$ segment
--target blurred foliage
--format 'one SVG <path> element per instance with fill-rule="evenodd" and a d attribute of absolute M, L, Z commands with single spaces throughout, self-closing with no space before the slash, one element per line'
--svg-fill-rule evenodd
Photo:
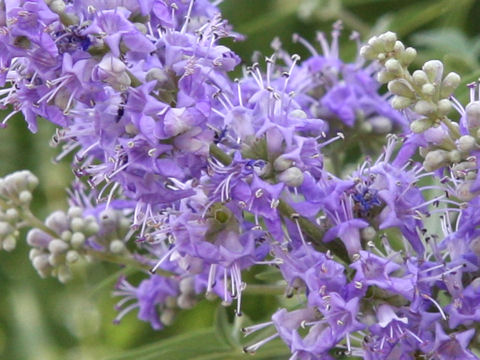
<path fill-rule="evenodd" d="M 238 320 L 233 323 L 232 310 L 222 313 L 216 302 L 203 301 L 194 309 L 180 313 L 174 325 L 161 332 L 154 332 L 148 325 L 137 320 L 134 313 L 127 315 L 120 325 L 113 325 L 115 300 L 109 295 L 119 271 L 128 271 L 109 264 L 82 264 L 76 267 L 76 279 L 67 285 L 61 285 L 54 279 L 40 279 L 28 262 L 27 247 L 24 243 L 11 253 L 0 252 L 0 359 L 78 360 L 99 359 L 188 359 L 205 360 L 246 358 L 241 352 Z M 462 75 L 465 83 L 476 81 L 480 75 L 479 58 L 480 52 L 479 23 L 480 2 L 472 0 L 343 0 L 225 0 L 221 7 L 225 16 L 237 31 L 247 36 L 245 42 L 227 43 L 248 63 L 255 51 L 269 56 L 271 41 L 277 36 L 289 52 L 308 56 L 307 50 L 292 42 L 292 33 L 298 33 L 314 43 L 316 31 L 329 32 L 334 21 L 341 19 L 345 29 L 342 39 L 342 56 L 347 60 L 355 57 L 356 45 L 347 38 L 352 30 L 358 31 L 364 41 L 370 35 L 387 30 L 396 31 L 405 43 L 416 46 L 420 55 L 416 67 L 427 59 L 436 58 L 444 60 L 448 71 L 456 71 Z M 55 128 L 43 120 L 38 135 L 29 133 L 22 119 L 18 117 L 10 120 L 8 128 L 0 131 L 0 176 L 25 167 L 37 174 L 43 186 L 37 191 L 34 209 L 43 217 L 54 209 L 65 208 L 65 188 L 73 177 L 67 159 L 60 164 L 51 163 L 57 151 L 48 147 L 48 141 Z M 273 296 L 253 296 L 245 295 L 244 311 L 252 320 L 245 316 L 242 321 L 260 322 L 273 313 L 279 305 Z M 257 353 L 258 360 L 288 359 L 286 346 L 273 342 Z M 462 102 L 467 99 L 468 93 L 464 87 L 458 92 Z M 256 340 L 247 338 L 249 344 Z"/>

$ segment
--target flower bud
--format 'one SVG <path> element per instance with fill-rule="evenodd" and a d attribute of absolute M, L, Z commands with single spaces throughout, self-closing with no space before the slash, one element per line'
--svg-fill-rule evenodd
<path fill-rule="evenodd" d="M 451 111 L 452 107 L 451 101 L 447 99 L 443 99 L 439 101 L 438 101 L 437 105 L 438 107 L 438 111 L 440 116 L 444 116 L 448 114 Z"/>
<path fill-rule="evenodd" d="M 408 98 L 401 96 L 394 96 L 391 101 L 391 104 L 393 108 L 397 110 L 401 110 L 406 108 L 412 104 L 412 100 Z"/>
<path fill-rule="evenodd" d="M 43 277 L 47 275 L 46 272 L 50 267 L 49 261 L 48 259 L 48 255 L 44 254 L 42 255 L 37 256 L 32 260 L 32 264 L 34 267 Z"/>
<path fill-rule="evenodd" d="M 431 115 L 437 110 L 435 104 L 429 101 L 421 100 L 416 103 L 414 107 L 414 111 L 419 114 L 422 115 L 426 116 Z"/>
<path fill-rule="evenodd" d="M 109 246 L 110 251 L 115 254 L 119 254 L 123 252 L 125 250 L 125 246 L 123 242 L 120 240 L 116 239 L 112 241 Z"/>
<path fill-rule="evenodd" d="M 303 173 L 299 168 L 295 167 L 291 167 L 278 175 L 278 180 L 288 186 L 295 187 L 300 186 L 303 182 L 304 178 Z"/>
<path fill-rule="evenodd" d="M 461 161 L 462 159 L 461 153 L 457 150 L 451 150 L 449 153 L 449 160 L 454 163 L 457 163 Z"/>
<path fill-rule="evenodd" d="M 449 72 L 445 77 L 442 82 L 440 95 L 443 99 L 449 97 L 460 84 L 461 80 L 461 78 L 458 74 L 454 72 Z"/>
<path fill-rule="evenodd" d="M 405 50 L 405 47 L 403 43 L 402 42 L 397 40 L 395 43 L 393 51 L 398 54 L 402 54 Z"/>
<path fill-rule="evenodd" d="M 467 120 L 467 124 L 469 129 L 475 129 L 480 127 L 480 101 L 473 101 L 468 104 L 465 109 L 466 110 Z"/>
<path fill-rule="evenodd" d="M 7 235 L 11 234 L 14 230 L 12 226 L 9 223 L 5 222 L 1 221 L 3 222 L 0 222 L 0 238 L 6 237 Z"/>
<path fill-rule="evenodd" d="M 403 69 L 399 61 L 393 58 L 386 61 L 385 66 L 386 70 L 391 73 L 398 76 L 402 73 Z"/>
<path fill-rule="evenodd" d="M 15 249 L 16 245 L 16 240 L 15 236 L 11 235 L 9 235 L 1 240 L 2 247 L 5 251 L 9 252 Z"/>
<path fill-rule="evenodd" d="M 414 99 L 415 97 L 415 93 L 413 89 L 409 83 L 404 79 L 396 79 L 394 80 L 389 82 L 388 85 L 388 90 L 394 94 L 400 96 Z"/>
<path fill-rule="evenodd" d="M 418 86 L 422 86 L 427 83 L 429 82 L 428 79 L 427 75 L 424 71 L 420 70 L 416 70 L 412 75 L 412 76 L 414 83 Z"/>
<path fill-rule="evenodd" d="M 59 234 L 65 230 L 69 228 L 69 222 L 66 214 L 62 211 L 55 211 L 48 216 L 45 221 L 45 225 L 53 230 L 57 233 Z"/>
<path fill-rule="evenodd" d="M 69 248 L 68 244 L 63 241 L 59 239 L 54 239 L 49 243 L 48 248 L 48 250 L 53 254 L 58 255 L 56 254 L 61 254 L 67 251 Z"/>
<path fill-rule="evenodd" d="M 475 138 L 469 135 L 464 135 L 459 138 L 457 142 L 457 146 L 459 150 L 465 153 L 470 153 L 470 152 L 478 147 Z"/>
<path fill-rule="evenodd" d="M 367 45 L 365 45 L 361 47 L 360 52 L 360 56 L 368 60 L 375 60 L 377 55 L 377 52 L 372 48 L 374 47 Z"/>
<path fill-rule="evenodd" d="M 273 166 L 275 170 L 275 171 L 280 172 L 285 170 L 291 167 L 293 163 L 293 161 L 282 156 L 280 156 L 274 161 Z"/>
<path fill-rule="evenodd" d="M 85 242 L 85 236 L 83 233 L 79 232 L 76 232 L 72 234 L 71 240 L 71 244 L 73 248 L 77 249 L 82 248 Z"/>
<path fill-rule="evenodd" d="M 430 82 L 434 82 L 439 83 L 441 78 L 442 78 L 443 72 L 443 64 L 441 61 L 437 60 L 431 60 L 427 62 L 423 65 L 422 69 L 426 74 Z"/>
<path fill-rule="evenodd" d="M 407 47 L 404 52 L 400 55 L 400 62 L 406 66 L 410 65 L 413 62 L 417 55 L 417 51 L 413 48 L 411 47 Z"/>
<path fill-rule="evenodd" d="M 70 223 L 70 227 L 73 232 L 82 232 L 83 229 L 85 225 L 85 221 L 81 218 L 77 217 L 75 217 L 71 219 Z"/>
<path fill-rule="evenodd" d="M 83 212 L 82 208 L 75 206 L 73 206 L 69 208 L 67 212 L 68 217 L 73 218 L 80 218 L 83 216 Z"/>
<path fill-rule="evenodd" d="M 435 92 L 435 87 L 434 85 L 430 83 L 427 83 L 423 85 L 421 91 L 423 95 L 429 96 L 433 96 Z"/>
<path fill-rule="evenodd" d="M 428 118 L 422 118 L 414 121 L 410 124 L 410 129 L 415 133 L 421 133 L 429 129 L 433 126 L 433 122 Z"/>
<path fill-rule="evenodd" d="M 175 311 L 172 309 L 166 309 L 164 310 L 163 310 L 160 316 L 160 322 L 167 326 L 173 324 L 175 317 Z"/>
<path fill-rule="evenodd" d="M 17 210 L 13 208 L 10 208 L 6 210 L 5 215 L 7 221 L 12 222 L 16 222 L 19 218 L 19 214 Z"/>
<path fill-rule="evenodd" d="M 379 71 L 376 76 L 378 82 L 384 84 L 395 79 L 396 78 L 395 75 L 387 71 L 383 70 L 381 71 Z"/>
<path fill-rule="evenodd" d="M 57 270 L 57 276 L 59 281 L 63 283 L 65 283 L 71 280 L 72 276 L 70 269 L 66 266 L 59 266 Z"/>
<path fill-rule="evenodd" d="M 386 52 L 387 51 L 388 52 L 393 51 L 396 40 L 397 42 L 397 37 L 396 33 L 389 31 L 380 35 L 379 38 L 383 43 Z"/>
<path fill-rule="evenodd" d="M 447 165 L 449 162 L 449 154 L 447 151 L 443 150 L 435 150 L 428 152 L 428 153 L 425 158 L 423 165 L 426 171 L 432 171 L 437 170 L 437 169 Z"/>
<path fill-rule="evenodd" d="M 78 252 L 74 250 L 69 250 L 66 255 L 66 261 L 71 264 L 75 263 L 76 262 L 80 259 L 80 256 Z"/>

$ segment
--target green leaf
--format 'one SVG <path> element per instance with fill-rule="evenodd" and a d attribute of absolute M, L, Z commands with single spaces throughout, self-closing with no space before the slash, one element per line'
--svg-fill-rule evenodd
<path fill-rule="evenodd" d="M 277 268 L 271 267 L 270 267 L 265 270 L 260 272 L 254 276 L 255 278 L 256 279 L 270 283 L 273 283 L 278 281 L 283 280 L 283 278 L 280 272 Z"/>

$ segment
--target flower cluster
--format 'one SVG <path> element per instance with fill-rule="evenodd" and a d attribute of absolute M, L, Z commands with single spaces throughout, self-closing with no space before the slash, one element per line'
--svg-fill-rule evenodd
<path fill-rule="evenodd" d="M 33 133 L 41 117 L 59 126 L 51 144 L 61 147 L 57 161 L 72 153 L 75 180 L 69 193 L 70 210 L 53 212 L 43 223 L 28 210 L 37 179 L 25 170 L 0 180 L 0 246 L 13 251 L 20 227 L 30 227 L 26 242 L 31 246 L 30 259 L 41 276 L 55 275 L 61 282 L 69 280 L 75 262 L 96 259 L 136 267 L 146 276 L 137 286 L 121 276 L 113 294 L 119 297 L 117 322 L 135 308 L 139 318 L 158 330 L 171 323 L 177 311 L 193 307 L 203 295 L 227 305 L 235 303 L 237 317 L 242 315 L 242 295 L 250 289 L 241 276 L 246 269 L 270 267 L 279 274 L 287 297 L 296 294 L 301 303 L 272 310 L 271 321 L 245 328 L 246 335 L 271 327 L 270 336 L 243 349 L 251 354 L 272 339 L 280 338 L 289 347 L 292 360 L 332 359 L 339 354 L 369 359 L 477 359 L 474 337 L 480 317 L 478 269 L 480 265 L 478 218 L 480 105 L 473 88 L 471 101 L 465 108 L 452 95 L 461 78 L 453 72 L 444 76 L 441 61 L 429 61 L 411 75 L 408 69 L 417 52 L 404 46 L 391 32 L 370 39 L 353 63 L 346 63 L 338 56 L 341 25 L 335 23 L 330 44 L 324 34 L 317 34 L 320 51 L 297 34 L 293 37 L 312 53 L 305 61 L 286 52 L 278 41 L 273 41 L 273 55 L 244 68 L 242 76 L 232 81 L 228 74 L 241 62 L 238 56 L 218 40 L 225 37 L 242 38 L 231 30 L 215 5 L 205 0 L 98 1 L 14 0 L 0 3 L 0 85 L 0 106 L 12 110 L 2 124 L 21 111 Z M 364 150 L 369 154 L 356 167 L 339 152 L 343 148 Z M 447 116 L 453 107 L 461 116 L 459 125 Z M 425 158 L 423 164 L 411 160 L 418 153 Z M 388 93 L 380 94 L 381 83 L 388 83 Z"/>

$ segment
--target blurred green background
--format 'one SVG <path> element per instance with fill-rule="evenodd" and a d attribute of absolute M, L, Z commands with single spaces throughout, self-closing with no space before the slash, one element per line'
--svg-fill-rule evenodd
<path fill-rule="evenodd" d="M 80 360 L 117 358 L 132 359 L 193 359 L 193 354 L 200 354 L 202 345 L 206 354 L 220 348 L 210 330 L 215 320 L 218 327 L 226 326 L 224 312 L 216 313 L 217 303 L 204 301 L 194 309 L 180 313 L 174 325 L 161 332 L 154 332 L 149 325 L 137 320 L 134 311 L 126 316 L 120 325 L 113 325 L 115 299 L 110 296 L 119 268 L 108 264 L 77 265 L 75 280 L 64 286 L 54 278 L 40 279 L 28 261 L 27 247 L 22 241 L 12 253 L 0 252 L 0 359 Z M 350 60 L 355 57 L 355 45 L 347 39 L 352 30 L 358 31 L 364 41 L 370 35 L 387 30 L 396 31 L 405 44 L 416 46 L 419 51 L 418 66 L 422 61 L 435 58 L 443 60 L 448 68 L 461 74 L 465 83 L 477 80 L 480 73 L 479 0 L 435 0 L 429 1 L 407 0 L 398 1 L 374 0 L 225 0 L 221 7 L 225 16 L 233 25 L 235 30 L 248 36 L 244 42 L 228 43 L 248 64 L 255 50 L 269 56 L 271 40 L 278 36 L 289 52 L 307 56 L 305 49 L 291 41 L 292 34 L 297 33 L 313 41 L 316 31 L 330 32 L 332 23 L 339 19 L 343 21 L 342 49 L 343 59 Z M 22 119 L 18 117 L 9 121 L 9 127 L 0 131 L 0 176 L 21 169 L 30 169 L 40 178 L 41 186 L 36 192 L 35 211 L 42 218 L 55 209 L 65 208 L 65 190 L 73 176 L 67 160 L 55 165 L 51 160 L 58 151 L 47 146 L 55 127 L 45 121 L 41 121 L 39 134 L 29 133 Z M 245 295 L 244 311 L 254 321 L 263 321 L 276 310 L 279 300 L 272 296 L 251 296 Z M 282 345 L 258 353 L 262 359 L 288 359 L 286 348 Z M 230 357 L 227 352 L 219 352 L 214 359 L 244 358 L 236 348 Z M 458 96 L 465 101 L 467 93 L 463 87 Z M 232 329 L 222 329 L 228 337 Z M 198 359 L 214 358 L 201 355 Z M 183 337 L 172 339 L 181 333 Z"/>

